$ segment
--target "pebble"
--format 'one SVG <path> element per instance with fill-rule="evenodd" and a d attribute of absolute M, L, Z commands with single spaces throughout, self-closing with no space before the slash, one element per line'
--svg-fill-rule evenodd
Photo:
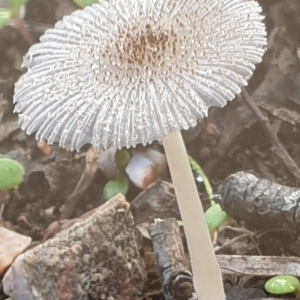
<path fill-rule="evenodd" d="M 3 227 L 0 227 L 0 274 L 3 274 L 12 263 L 16 257 L 20 254 L 28 247 L 31 242 L 31 238 L 27 236 L 23 235 L 7 229 Z"/>
<path fill-rule="evenodd" d="M 158 152 L 158 151 L 152 149 L 148 149 L 145 151 L 139 151 L 134 153 L 129 164 L 128 165 L 125 170 L 131 181 L 138 187 L 142 189 L 146 189 L 150 185 L 156 181 L 164 178 L 167 171 L 167 163 L 165 155 Z"/>

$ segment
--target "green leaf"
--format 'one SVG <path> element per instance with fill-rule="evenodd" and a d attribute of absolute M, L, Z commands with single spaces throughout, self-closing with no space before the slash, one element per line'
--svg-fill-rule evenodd
<path fill-rule="evenodd" d="M 81 8 L 83 8 L 87 6 L 91 5 L 95 3 L 97 3 L 100 1 L 98 0 L 73 0 L 74 3 Z"/>
<path fill-rule="evenodd" d="M 288 293 L 292 293 L 300 290 L 300 285 L 299 281 L 296 277 L 292 276 L 284 275 L 282 276 L 276 276 L 268 280 L 265 284 L 265 288 L 269 293 L 279 295 L 283 295 Z"/>
<path fill-rule="evenodd" d="M 6 9 L 0 9 L 0 29 L 2 29 L 7 23 L 10 19 L 12 14 L 10 10 Z"/>
<path fill-rule="evenodd" d="M 213 190 L 208 179 L 199 164 L 190 156 L 188 156 L 189 161 L 191 169 L 195 172 L 202 177 L 204 185 L 205 185 L 206 192 L 210 201 L 211 205 L 207 210 L 205 213 L 206 222 L 208 227 L 211 234 L 212 234 L 219 229 L 218 228 L 226 223 L 230 220 L 230 217 L 221 209 L 220 205 L 215 203 L 213 199 Z"/>
<path fill-rule="evenodd" d="M 123 149 L 122 150 L 118 150 L 116 154 L 116 163 L 118 170 L 123 171 L 124 171 L 127 166 L 129 163 L 131 158 L 129 152 L 127 150 Z"/>
<path fill-rule="evenodd" d="M 7 158 L 0 158 L 0 191 L 5 191 L 17 187 L 23 180 L 24 173 L 25 173 L 23 168 L 22 165 L 15 161 L 11 159 Z"/>
<path fill-rule="evenodd" d="M 210 233 L 212 234 L 221 226 L 230 220 L 230 218 L 221 208 L 219 204 L 215 204 L 208 208 L 206 212 L 205 213 L 206 222 L 208 226 Z"/>
<path fill-rule="evenodd" d="M 12 15 L 15 16 L 19 16 L 20 11 L 21 7 L 25 5 L 29 0 L 8 0 L 11 8 Z"/>
<path fill-rule="evenodd" d="M 126 196 L 127 192 L 128 192 L 129 184 L 128 177 L 127 179 L 126 175 L 122 174 L 116 180 L 112 180 L 108 181 L 104 187 L 103 194 L 105 199 L 108 200 L 120 193 Z"/>

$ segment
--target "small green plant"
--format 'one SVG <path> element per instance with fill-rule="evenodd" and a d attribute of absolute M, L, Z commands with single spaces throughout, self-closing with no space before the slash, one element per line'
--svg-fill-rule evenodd
<path fill-rule="evenodd" d="M 0 29 L 2 29 L 8 22 L 11 18 L 20 18 L 20 12 L 21 8 L 30 0 L 8 0 L 10 8 L 1 8 L 0 11 Z"/>
<path fill-rule="evenodd" d="M 30 46 L 35 43 L 35 41 L 28 30 L 24 23 L 22 19 L 21 14 L 22 9 L 24 6 L 29 0 L 8 0 L 9 6 L 10 7 L 6 8 L 0 9 L 0 30 L 11 20 L 13 20 L 15 26 L 18 31 L 23 38 L 28 44 Z"/>
<path fill-rule="evenodd" d="M 283 275 L 281 276 L 276 276 L 268 280 L 265 284 L 265 288 L 268 293 L 276 295 L 283 295 L 291 293 L 293 293 L 296 295 L 297 299 L 300 299 L 300 283 L 298 279 L 296 277 L 287 275 Z"/>
<path fill-rule="evenodd" d="M 226 223 L 230 220 L 230 217 L 221 209 L 220 205 L 215 203 L 213 199 L 213 191 L 209 181 L 204 172 L 198 163 L 190 156 L 189 157 L 189 162 L 192 170 L 202 178 L 205 189 L 211 204 L 211 206 L 206 210 L 205 215 L 206 222 L 209 229 L 211 235 L 212 234 L 219 229 L 218 228 Z"/>
<path fill-rule="evenodd" d="M 20 17 L 20 12 L 21 8 L 30 0 L 8 0 L 8 2 L 9 2 L 12 15 L 12 16 L 19 17 Z"/>
<path fill-rule="evenodd" d="M 108 200 L 120 193 L 126 196 L 129 186 L 129 181 L 125 172 L 125 170 L 130 161 L 130 155 L 127 150 L 123 149 L 117 151 L 115 159 L 116 159 L 117 173 L 116 179 L 108 181 L 104 187 L 103 194 L 105 199 Z"/>
<path fill-rule="evenodd" d="M 73 0 L 74 3 L 81 8 L 83 8 L 89 5 L 91 5 L 95 3 L 97 3 L 100 1 L 98 0 Z"/>
<path fill-rule="evenodd" d="M 8 22 L 11 18 L 12 14 L 10 10 L 8 9 L 2 9 L 1 7 L 0 12 L 0 29 L 2 29 Z"/>
<path fill-rule="evenodd" d="M 0 192 L 6 191 L 15 188 L 21 184 L 23 180 L 24 173 L 25 173 L 23 168 L 21 164 L 20 165 L 17 161 L 7 158 L 0 158 Z"/>
<path fill-rule="evenodd" d="M 213 204 L 206 210 L 205 215 L 206 222 L 209 229 L 211 235 L 218 230 L 219 227 L 226 224 L 230 221 L 230 217 L 223 211 L 219 204 Z"/>

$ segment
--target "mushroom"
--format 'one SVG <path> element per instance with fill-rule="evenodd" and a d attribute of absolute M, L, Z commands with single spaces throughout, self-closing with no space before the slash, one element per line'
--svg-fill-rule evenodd
<path fill-rule="evenodd" d="M 180 131 L 196 125 L 197 120 L 206 116 L 210 106 L 222 107 L 238 93 L 241 87 L 247 84 L 246 78 L 252 74 L 256 63 L 260 62 L 266 43 L 266 34 L 260 7 L 255 0 L 113 0 L 102 1 L 65 17 L 41 37 L 40 43 L 31 47 L 24 59 L 23 66 L 29 70 L 16 84 L 14 99 L 21 127 L 28 135 L 36 131 L 37 140 L 47 140 L 50 145 L 57 140 L 60 146 L 78 150 L 86 143 L 91 143 L 96 151 L 102 148 L 114 147 L 118 148 L 135 146 L 139 143 L 145 145 L 155 140 L 161 140 L 164 147 L 183 223 L 192 265 L 195 289 L 199 299 L 225 300 L 220 268 L 217 262 L 206 224 L 202 207 L 188 161 L 187 153 Z"/>

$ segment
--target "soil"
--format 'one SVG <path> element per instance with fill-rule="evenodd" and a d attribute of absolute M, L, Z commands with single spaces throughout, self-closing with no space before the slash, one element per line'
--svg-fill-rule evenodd
<path fill-rule="evenodd" d="M 299 30 L 300 4 L 299 0 L 285 0 L 284 4 L 279 0 L 258 0 L 263 7 L 269 38 L 268 49 L 261 64 L 259 64 L 247 87 L 247 91 L 264 116 L 260 121 L 258 114 L 251 110 L 240 94 L 224 108 L 212 108 L 208 117 L 200 122 L 197 128 L 184 133 L 188 151 L 201 166 L 215 189 L 229 175 L 241 171 L 251 173 L 276 183 L 292 187 L 300 187 L 299 169 L 300 163 L 300 83 L 299 60 L 300 34 Z M 14 84 L 24 72 L 21 68 L 22 58 L 30 47 L 18 30 L 12 26 L 6 26 L 0 33 L 0 154 L 16 159 L 25 166 L 26 176 L 23 184 L 15 191 L 11 191 L 2 216 L 1 225 L 31 237 L 35 243 L 41 241 L 48 226 L 54 221 L 59 219 L 61 210 L 66 200 L 74 190 L 85 168 L 85 158 L 88 146 L 77 153 L 61 149 L 56 145 L 50 146 L 38 143 L 33 136 L 27 136 L 18 126 L 17 117 L 13 112 L 13 96 Z M 70 1 L 29 0 L 24 21 L 34 40 L 38 40 L 44 29 L 53 26 L 57 19 L 74 8 Z M 256 247 L 247 250 L 232 246 L 226 250 L 226 254 L 254 255 L 300 256 L 286 243 L 298 239 L 297 232 L 290 236 L 277 232 L 273 232 L 256 242 Z M 95 176 L 86 191 L 82 194 L 72 217 L 77 217 L 105 202 L 103 195 L 103 186 L 108 180 L 101 170 L 97 170 Z M 258 277 L 243 277 L 225 276 L 226 287 L 235 287 L 248 288 L 241 299 L 251 299 L 271 296 L 266 293 L 263 287 L 265 279 Z M 151 295 L 147 299 L 164 299 L 161 293 L 159 283 L 153 279 L 144 295 Z M 237 236 L 228 230 L 223 230 L 216 244 L 221 247 L 224 242 Z M 132 201 L 141 191 L 131 184 L 127 200 Z M 248 229 L 254 232 L 259 232 L 259 228 L 252 228 L 249 224 Z M 239 299 L 240 296 L 234 296 L 234 290 L 229 299 Z M 0 289 L 0 300 L 7 298 Z M 270 125 L 271 131 L 264 129 L 267 121 Z M 273 143 L 272 134 L 278 138 L 278 143 Z M 204 192 L 203 184 L 199 184 L 199 191 Z M 290 158 L 284 153 L 280 147 L 286 150 Z M 243 226 L 235 224 L 238 228 Z"/>

